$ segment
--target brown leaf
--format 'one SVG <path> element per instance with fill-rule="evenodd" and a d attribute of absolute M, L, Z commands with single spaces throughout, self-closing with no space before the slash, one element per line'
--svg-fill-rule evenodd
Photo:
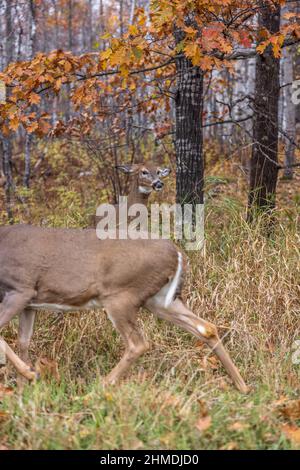
<path fill-rule="evenodd" d="M 211 417 L 212 416 L 207 415 L 207 416 L 199 418 L 195 425 L 198 431 L 203 432 L 207 430 L 211 425 L 212 420 Z"/>
<path fill-rule="evenodd" d="M 289 439 L 292 444 L 296 446 L 300 446 L 300 428 L 294 425 L 284 424 L 283 426 L 282 424 L 281 430 L 288 440 Z"/>
<path fill-rule="evenodd" d="M 291 420 L 295 420 L 300 419 L 300 399 L 296 400 L 291 400 L 284 403 L 277 404 L 277 408 L 280 414 L 287 418 Z"/>
<path fill-rule="evenodd" d="M 9 414 L 8 413 L 4 411 L 0 411 L 0 423 L 4 422 L 5 421 L 9 418 Z"/>
<path fill-rule="evenodd" d="M 220 450 L 237 450 L 239 449 L 238 444 L 238 443 L 234 441 L 231 441 L 229 442 L 220 448 Z"/>
<path fill-rule="evenodd" d="M 12 395 L 13 393 L 13 389 L 10 387 L 5 387 L 4 385 L 0 384 L 0 399 L 4 398 L 5 396 Z"/>
<path fill-rule="evenodd" d="M 248 428 L 249 427 L 246 423 L 238 422 L 238 421 L 228 426 L 228 430 L 233 431 L 240 432 Z"/>

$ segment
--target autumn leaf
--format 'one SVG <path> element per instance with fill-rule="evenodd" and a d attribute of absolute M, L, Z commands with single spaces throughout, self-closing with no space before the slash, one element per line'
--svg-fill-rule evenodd
<path fill-rule="evenodd" d="M 285 401 L 278 403 L 276 407 L 279 413 L 286 418 L 290 419 L 291 420 L 296 420 L 300 419 L 300 399 L 295 400 Z"/>
<path fill-rule="evenodd" d="M 15 117 L 12 118 L 9 123 L 9 128 L 14 131 L 16 132 L 18 130 L 20 123 L 20 122 L 19 118 L 15 116 Z"/>
<path fill-rule="evenodd" d="M 142 55 L 143 55 L 143 51 L 139 48 L 137 47 L 133 47 L 132 51 L 136 59 L 141 59 Z"/>
<path fill-rule="evenodd" d="M 200 418 L 199 418 L 195 425 L 196 429 L 201 433 L 207 430 L 211 426 L 212 420 L 210 416 L 208 415 Z"/>
<path fill-rule="evenodd" d="M 138 34 L 139 33 L 138 28 L 134 25 L 130 25 L 128 29 L 129 34 L 134 36 Z"/>
<path fill-rule="evenodd" d="M 38 128 L 39 127 L 37 122 L 31 122 L 30 124 L 26 126 L 26 128 L 27 132 L 31 133 L 35 132 Z"/>
<path fill-rule="evenodd" d="M 230 431 L 241 432 L 248 428 L 249 426 L 248 424 L 237 421 L 229 426 L 228 425 L 228 430 Z"/>
<path fill-rule="evenodd" d="M 220 450 L 229 450 L 229 451 L 233 450 L 237 450 L 239 449 L 238 444 L 238 443 L 234 441 L 231 441 L 227 443 L 224 446 L 220 447 Z"/>
<path fill-rule="evenodd" d="M 113 52 L 111 48 L 108 48 L 108 49 L 102 52 L 101 51 L 100 57 L 102 60 L 106 60 L 109 59 Z"/>
<path fill-rule="evenodd" d="M 110 35 L 112 34 L 108 32 L 104 34 L 105 35 L 100 36 L 100 38 L 105 40 L 106 39 L 110 39 L 112 35 Z"/>
<path fill-rule="evenodd" d="M 1 384 L 0 385 L 0 400 L 7 396 L 12 395 L 14 391 L 13 390 L 11 387 L 7 387 Z"/>
<path fill-rule="evenodd" d="M 187 57 L 190 58 L 194 66 L 199 66 L 200 64 L 201 57 L 200 50 L 199 46 L 195 43 L 190 43 L 185 46 L 184 50 Z"/>
<path fill-rule="evenodd" d="M 285 424 L 281 426 L 281 430 L 282 432 L 289 441 L 295 446 L 299 447 L 300 445 L 300 428 L 294 425 Z"/>
<path fill-rule="evenodd" d="M 269 41 L 268 40 L 263 42 L 259 45 L 258 45 L 256 49 L 259 54 L 263 54 L 265 50 L 269 44 Z"/>
<path fill-rule="evenodd" d="M 30 103 L 33 104 L 39 104 L 39 103 L 41 99 L 39 95 L 35 93 L 31 93 L 28 98 Z"/>

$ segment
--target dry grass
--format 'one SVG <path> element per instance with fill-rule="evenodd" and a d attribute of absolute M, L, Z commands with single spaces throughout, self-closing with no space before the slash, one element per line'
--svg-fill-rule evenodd
<path fill-rule="evenodd" d="M 121 386 L 107 390 L 102 389 L 101 378 L 118 360 L 122 346 L 119 338 L 102 312 L 64 315 L 39 313 L 31 351 L 34 360 L 42 355 L 57 360 L 62 379 L 60 383 L 47 380 L 26 388 L 21 396 L 17 391 L 3 399 L 0 417 L 0 440 L 7 448 L 108 448 L 174 448 L 178 449 L 221 448 L 290 448 L 298 444 L 287 439 L 282 431 L 283 418 L 276 414 L 274 403 L 281 397 L 288 399 L 300 396 L 300 366 L 292 363 L 292 345 L 295 340 L 300 339 L 299 252 L 299 208 L 296 200 L 290 202 L 289 207 L 278 212 L 276 233 L 270 240 L 262 236 L 258 226 L 250 228 L 244 221 L 244 209 L 239 200 L 239 192 L 232 198 L 232 184 L 239 184 L 235 181 L 222 186 L 223 193 L 208 201 L 206 212 L 206 244 L 204 252 L 190 255 L 190 275 L 185 288 L 185 295 L 192 309 L 199 315 L 217 324 L 227 346 L 251 388 L 249 396 L 243 397 L 233 389 L 222 369 L 205 348 L 187 334 L 142 312 L 140 321 L 147 336 L 153 343 L 152 350 L 141 359 Z M 38 180 L 35 192 L 31 193 L 30 220 L 39 223 L 43 212 L 43 222 L 52 225 L 82 225 L 85 219 L 82 215 L 88 195 L 74 189 L 83 184 L 74 179 L 70 181 L 68 191 L 60 191 L 61 199 L 50 199 L 36 210 L 38 200 L 43 201 Z M 201 434 L 196 426 L 197 420 L 205 413 L 212 415 L 212 425 Z M 17 323 L 13 322 L 5 331 L 5 335 L 13 345 L 16 339 Z M 2 382 L 14 385 L 14 374 L 9 368 L 3 370 Z M 18 212 L 20 220 L 27 220 L 22 205 Z M 55 212 L 55 220 L 48 217 Z M 92 188 L 94 183 L 89 181 L 88 187 Z"/>

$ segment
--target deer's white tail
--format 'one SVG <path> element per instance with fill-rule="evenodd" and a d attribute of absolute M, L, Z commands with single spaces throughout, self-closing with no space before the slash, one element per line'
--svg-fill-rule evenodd
<path fill-rule="evenodd" d="M 167 308 L 173 301 L 180 284 L 182 272 L 182 255 L 179 251 L 178 254 L 178 264 L 176 272 L 174 278 L 170 281 L 169 286 L 169 288 L 165 298 L 164 307 Z"/>
<path fill-rule="evenodd" d="M 181 279 L 183 269 L 182 266 L 182 254 L 178 251 L 178 260 L 177 269 L 175 274 L 173 278 L 171 278 L 167 284 L 163 286 L 163 288 L 151 299 L 155 301 L 156 305 L 164 308 L 168 308 L 173 301 L 176 296 L 176 292 L 179 290 Z"/>

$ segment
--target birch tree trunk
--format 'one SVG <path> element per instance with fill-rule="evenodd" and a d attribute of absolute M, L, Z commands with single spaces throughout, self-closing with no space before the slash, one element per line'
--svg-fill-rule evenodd
<path fill-rule="evenodd" d="M 292 101 L 292 88 L 290 85 L 284 87 L 284 129 L 287 136 L 286 141 L 286 145 L 284 163 L 285 168 L 284 173 L 284 179 L 293 179 L 293 168 L 292 166 L 295 162 L 295 152 L 296 130 L 296 112 L 294 103 Z M 293 58 L 295 51 L 295 47 L 290 48 L 285 48 L 283 55 L 283 83 L 286 84 L 293 82 Z"/>
<path fill-rule="evenodd" d="M 6 180 L 5 187 L 6 209 L 7 214 L 9 222 L 13 224 L 13 217 L 12 202 L 13 190 L 12 167 L 12 145 L 11 138 L 7 136 L 8 137 L 2 137 L 3 161 L 3 169 Z M 6 24 L 5 33 L 6 37 L 5 40 L 5 62 L 7 66 L 13 59 L 14 44 L 13 39 L 12 7 L 12 4 L 10 0 L 6 0 L 5 7 L 5 26 Z"/>
<path fill-rule="evenodd" d="M 30 0 L 28 5 L 29 9 L 29 27 L 28 50 L 28 58 L 31 59 L 33 58 L 35 53 L 36 35 L 36 7 L 35 0 Z M 24 186 L 28 188 L 30 187 L 31 165 L 31 146 L 33 138 L 30 133 L 26 133 L 25 148 L 25 168 L 23 182 Z M 36 107 L 32 107 L 32 111 L 36 111 Z"/>

